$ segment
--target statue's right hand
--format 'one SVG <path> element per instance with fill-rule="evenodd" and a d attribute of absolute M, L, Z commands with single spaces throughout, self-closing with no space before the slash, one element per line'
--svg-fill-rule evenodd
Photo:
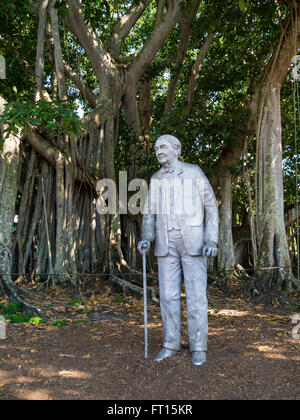
<path fill-rule="evenodd" d="M 151 242 L 150 241 L 146 239 L 147 240 L 141 240 L 138 244 L 138 251 L 142 254 L 145 250 L 145 252 L 149 252 L 151 246 Z"/>

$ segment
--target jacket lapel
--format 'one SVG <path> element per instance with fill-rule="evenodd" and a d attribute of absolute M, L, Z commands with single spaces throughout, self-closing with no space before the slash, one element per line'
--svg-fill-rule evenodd
<path fill-rule="evenodd" d="M 178 165 L 177 163 L 175 171 L 176 175 L 177 175 L 181 177 L 183 176 L 183 163 L 182 161 L 178 161 Z"/>

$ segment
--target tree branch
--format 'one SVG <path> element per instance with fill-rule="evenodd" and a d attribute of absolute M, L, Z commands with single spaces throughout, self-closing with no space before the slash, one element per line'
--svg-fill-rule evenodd
<path fill-rule="evenodd" d="M 156 0 L 157 5 L 156 8 L 156 13 L 155 24 L 155 28 L 159 24 L 163 17 L 163 15 L 164 9 L 166 5 L 166 0 Z"/>
<path fill-rule="evenodd" d="M 119 54 L 120 48 L 123 42 L 129 33 L 132 28 L 151 2 L 152 0 L 142 0 L 138 3 L 134 2 L 127 13 L 122 16 L 117 23 L 114 28 L 105 46 L 107 50 L 114 58 L 117 58 Z"/>
<path fill-rule="evenodd" d="M 284 215 L 285 225 L 287 227 L 291 224 L 297 221 L 300 217 L 299 212 L 297 208 L 297 205 L 295 205 L 286 210 Z"/>
<path fill-rule="evenodd" d="M 287 72 L 290 67 L 292 58 L 296 55 L 298 50 L 300 46 L 300 7 L 299 2 L 295 2 L 295 6 L 293 10 L 292 9 L 293 16 L 291 16 L 289 23 L 285 31 L 285 35 L 282 40 L 278 55 L 276 58 L 276 66 L 274 70 L 274 74 L 273 79 L 275 83 L 281 85 L 285 77 Z"/>
<path fill-rule="evenodd" d="M 64 66 L 64 70 L 66 74 L 66 75 L 78 89 L 82 95 L 90 104 L 93 108 L 96 108 L 97 104 L 97 98 L 83 83 L 80 77 L 72 68 L 66 61 L 63 62 Z"/>
<path fill-rule="evenodd" d="M 62 100 L 67 100 L 67 95 L 66 90 L 64 70 L 62 53 L 60 39 L 58 18 L 57 11 L 54 7 L 56 0 L 50 0 L 49 7 L 49 12 L 51 23 L 51 27 L 53 39 L 54 48 L 55 66 L 58 85 L 59 98 Z"/>
<path fill-rule="evenodd" d="M 164 20 L 156 27 L 142 50 L 138 55 L 133 62 L 129 67 L 127 82 L 130 89 L 134 86 L 136 86 L 142 75 L 147 65 L 151 63 L 157 53 L 159 49 L 174 27 L 177 22 L 180 10 L 180 6 L 181 0 L 175 0 L 170 2 L 168 10 Z"/>
<path fill-rule="evenodd" d="M 93 30 L 90 24 L 84 21 L 83 12 L 77 0 L 66 0 L 68 7 L 68 11 L 69 11 L 64 20 L 67 26 L 74 34 L 85 50 L 95 73 L 100 83 L 108 74 L 115 78 L 118 73 L 117 65 L 114 60 L 104 47 L 101 41 Z"/>
<path fill-rule="evenodd" d="M 84 84 L 81 78 L 72 68 L 69 64 L 68 62 L 63 59 L 62 58 L 63 68 L 65 74 L 77 88 L 85 99 L 94 109 L 97 105 L 97 98 Z M 54 44 L 49 27 L 47 33 L 52 51 L 48 51 L 47 55 L 50 61 L 52 61 L 53 65 L 55 65 L 55 61 L 53 52 L 54 48 Z"/>
<path fill-rule="evenodd" d="M 39 19 L 37 39 L 36 63 L 35 73 L 36 77 L 36 81 L 37 85 L 35 95 L 35 100 L 37 101 L 41 99 L 42 82 L 43 78 L 44 62 L 44 41 L 46 24 L 47 12 L 47 8 L 49 0 L 39 0 L 39 9 L 38 11 L 39 15 Z"/>
<path fill-rule="evenodd" d="M 218 186 L 219 182 L 219 178 L 222 174 L 226 173 L 229 166 L 235 165 L 238 159 L 243 155 L 245 146 L 245 141 L 250 142 L 249 136 L 257 130 L 257 115 L 259 107 L 260 97 L 260 83 L 256 80 L 251 83 L 253 87 L 251 96 L 246 98 L 241 108 L 249 109 L 250 113 L 249 117 L 247 121 L 241 121 L 241 129 L 246 133 L 235 138 L 234 144 L 225 146 L 218 160 L 213 172 L 214 176 L 210 177 L 210 182 L 214 190 L 216 190 Z"/>
<path fill-rule="evenodd" d="M 196 0 L 192 6 L 192 8 L 188 8 L 181 12 L 179 19 L 180 31 L 180 42 L 179 46 L 177 50 L 177 56 L 175 62 L 177 67 L 170 80 L 168 88 L 168 93 L 167 98 L 165 104 L 164 113 L 169 113 L 172 109 L 174 104 L 176 88 L 181 72 L 181 67 L 184 61 L 188 47 L 189 42 L 192 28 L 192 23 L 194 20 L 198 10 L 201 0 Z"/>
<path fill-rule="evenodd" d="M 25 140 L 33 147 L 36 152 L 40 154 L 43 158 L 49 162 L 51 166 L 55 167 L 55 164 L 57 149 L 41 136 L 34 131 L 35 130 L 30 130 L 23 134 L 22 138 L 21 136 L 21 141 Z"/>
<path fill-rule="evenodd" d="M 22 137 L 21 136 L 21 141 L 26 141 L 32 146 L 34 150 L 42 156 L 52 167 L 56 168 L 56 164 L 57 156 L 59 149 L 54 146 L 48 141 L 32 129 L 24 133 Z M 84 171 L 77 167 L 76 174 L 76 178 L 80 181 L 85 180 L 90 184 L 95 185 L 94 184 Z"/>
<path fill-rule="evenodd" d="M 183 114 L 189 113 L 191 107 L 196 81 L 201 70 L 203 62 L 206 56 L 210 46 L 215 38 L 215 33 L 210 31 L 199 53 L 196 61 L 192 67 L 189 78 L 188 85 L 186 92 L 185 103 L 185 108 Z"/>
<path fill-rule="evenodd" d="M 260 122 L 264 101 L 264 97 L 266 89 L 262 92 L 262 87 L 267 84 L 267 79 L 272 78 L 272 84 L 279 83 L 283 76 L 283 72 L 287 73 L 293 54 L 294 43 L 291 40 L 291 36 L 295 37 L 295 32 L 293 31 L 292 18 L 285 28 L 281 33 L 279 41 L 271 60 L 266 64 L 264 69 L 260 78 L 252 82 L 253 86 L 250 98 L 246 100 L 243 106 L 245 108 L 249 108 L 251 113 L 247 122 L 243 124 L 247 132 L 258 130 L 259 131 L 261 122 Z M 209 179 L 214 189 L 218 186 L 218 178 L 228 166 L 235 164 L 237 159 L 241 157 L 243 152 L 246 134 L 244 136 L 240 136 L 235 140 L 234 145 L 225 147 L 220 156 L 214 170 L 214 176 Z M 300 32 L 300 10 L 298 10 L 297 31 L 298 36 Z M 297 48 L 299 45 L 299 38 L 298 41 Z"/>

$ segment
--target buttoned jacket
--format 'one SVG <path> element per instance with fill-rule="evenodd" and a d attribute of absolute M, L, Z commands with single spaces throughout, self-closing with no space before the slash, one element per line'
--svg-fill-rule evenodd
<path fill-rule="evenodd" d="M 213 190 L 207 178 L 199 166 L 179 161 L 178 161 L 174 170 L 174 201 L 178 209 L 176 216 L 179 222 L 181 231 L 186 249 L 189 255 L 195 256 L 202 255 L 202 251 L 205 243 L 210 242 L 218 243 L 218 207 Z M 164 206 L 168 201 L 165 196 L 166 186 L 164 183 L 166 180 L 165 169 L 161 167 L 151 178 L 147 202 L 144 209 L 142 228 L 142 239 L 155 240 L 155 247 L 154 251 L 156 256 L 166 256 L 168 253 L 168 230 L 167 228 L 168 206 Z"/>

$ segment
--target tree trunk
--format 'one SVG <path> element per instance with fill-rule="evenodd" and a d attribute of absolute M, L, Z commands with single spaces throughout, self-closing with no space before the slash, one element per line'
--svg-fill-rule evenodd
<path fill-rule="evenodd" d="M 0 291 L 8 295 L 11 300 L 22 303 L 25 310 L 37 313 L 43 315 L 41 310 L 37 307 L 27 302 L 20 297 L 20 293 L 25 292 L 14 284 L 11 275 L 11 271 L 13 263 L 12 253 L 13 237 L 13 226 L 14 222 L 16 201 L 18 189 L 19 173 L 20 151 L 20 141 L 18 136 L 10 135 L 4 142 L 3 149 L 0 153 L 0 171 L 2 176 L 0 194 Z M 0 113 L 3 112 L 5 102 L 0 96 Z"/>
<path fill-rule="evenodd" d="M 300 45 L 300 4 L 295 2 L 295 8 L 287 25 L 282 31 L 276 50 L 262 80 L 260 95 L 260 106 L 257 141 L 256 171 L 257 175 L 256 195 L 257 219 L 258 263 L 256 273 L 257 277 L 261 278 L 264 286 L 269 287 L 274 281 L 277 289 L 289 292 L 296 286 L 292 272 L 284 220 L 284 212 L 282 164 L 281 112 L 280 103 L 280 93 L 282 84 L 290 67 L 292 59 Z"/>
<path fill-rule="evenodd" d="M 13 228 L 15 213 L 15 209 L 18 187 L 18 180 L 20 152 L 20 141 L 16 136 L 11 135 L 4 141 L 3 149 L 0 153 L 0 162 L 1 170 L 3 175 L 1 192 L 0 197 L 0 268 L 2 280 L 2 287 L 9 294 L 11 294 L 9 289 L 14 286 L 11 278 L 12 256 L 13 232 Z"/>
<path fill-rule="evenodd" d="M 233 270 L 236 264 L 234 252 L 232 232 L 232 179 L 231 175 L 227 170 L 227 173 L 220 177 L 220 193 L 221 203 L 219 207 L 219 218 L 220 228 L 219 241 L 218 264 L 218 272 L 224 272 L 228 271 L 229 276 L 232 269 Z"/>
<path fill-rule="evenodd" d="M 257 140 L 258 144 L 257 152 L 257 171 L 258 175 L 257 196 L 257 223 L 258 245 L 258 256 L 257 275 L 264 278 L 264 282 L 269 282 L 273 279 L 276 279 L 278 288 L 284 288 L 291 291 L 293 278 L 286 235 L 284 220 L 283 197 L 282 156 L 281 127 L 280 96 L 280 85 L 276 84 L 271 84 L 266 92 L 261 123 L 261 129 Z M 276 269 L 265 270 L 269 267 L 281 267 Z"/>

